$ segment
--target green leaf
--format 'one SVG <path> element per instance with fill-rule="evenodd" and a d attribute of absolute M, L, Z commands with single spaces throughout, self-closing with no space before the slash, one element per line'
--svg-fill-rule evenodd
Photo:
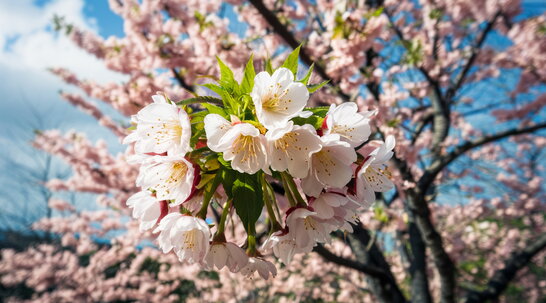
<path fill-rule="evenodd" d="M 243 121 L 244 120 L 249 120 L 254 121 L 256 120 L 254 112 L 255 111 L 255 107 L 252 99 L 250 95 L 246 94 L 247 95 L 243 95 L 239 101 L 241 105 L 241 114 L 237 116 Z"/>
<path fill-rule="evenodd" d="M 254 69 L 253 56 L 254 55 L 251 55 L 245 67 L 244 72 L 244 73 L 241 85 L 241 93 L 246 94 L 244 93 L 249 93 L 251 92 L 254 85 L 254 79 L 256 74 Z"/>
<path fill-rule="evenodd" d="M 205 16 L 202 15 L 199 11 L 195 11 L 194 16 L 197 22 L 198 21 L 200 23 L 205 21 Z"/>
<path fill-rule="evenodd" d="M 384 7 L 379 7 L 381 8 L 376 9 L 373 14 L 373 15 L 371 16 L 376 17 L 380 16 L 383 12 L 384 11 Z"/>
<path fill-rule="evenodd" d="M 255 224 L 261 215 L 264 203 L 263 198 L 263 194 L 259 177 L 260 177 L 260 173 L 252 175 L 244 173 L 236 173 L 236 178 L 232 187 L 233 202 L 237 213 L 244 225 L 246 231 L 250 234 L 254 232 L 255 228 Z"/>
<path fill-rule="evenodd" d="M 229 162 L 223 158 L 223 155 L 220 155 L 218 158 L 219 163 L 223 165 L 226 168 L 230 170 L 232 169 L 230 162 Z"/>
<path fill-rule="evenodd" d="M 199 140 L 199 138 L 205 134 L 204 125 L 203 121 L 206 113 L 208 113 L 205 111 L 201 111 L 190 115 L 191 119 L 191 131 L 190 146 L 195 146 Z"/>
<path fill-rule="evenodd" d="M 292 120 L 296 125 L 300 125 L 301 126 L 307 124 L 312 125 L 315 129 L 319 129 L 322 125 L 323 118 L 319 117 L 313 115 L 313 116 L 307 118 L 297 117 L 292 119 Z"/>
<path fill-rule="evenodd" d="M 236 113 L 239 106 L 239 105 L 229 92 L 223 87 L 210 83 L 206 84 L 201 85 L 207 88 L 218 94 L 222 99 L 222 100 L 225 110 L 230 109 L 234 112 Z"/>
<path fill-rule="evenodd" d="M 189 114 L 190 119 L 192 124 L 197 123 L 203 122 L 204 118 L 208 113 L 206 110 L 202 110 L 204 111 L 199 111 Z"/>
<path fill-rule="evenodd" d="M 347 25 L 340 11 L 336 11 L 336 14 L 334 20 L 333 36 L 331 37 L 334 39 L 344 38 L 348 38 L 351 32 L 351 27 Z"/>
<path fill-rule="evenodd" d="M 289 69 L 295 76 L 297 73 L 298 63 L 298 59 L 301 47 L 301 44 L 291 52 L 284 62 L 281 67 L 283 67 Z"/>
<path fill-rule="evenodd" d="M 365 14 L 365 16 L 363 16 L 367 19 L 370 19 L 374 17 L 378 17 L 383 13 L 384 9 L 384 7 L 380 7 L 375 10 L 369 13 Z"/>
<path fill-rule="evenodd" d="M 312 112 L 313 114 L 319 116 L 323 118 L 325 117 L 330 108 L 329 106 L 317 106 L 319 107 L 306 108 L 303 110 Z"/>
<path fill-rule="evenodd" d="M 229 117 L 228 116 L 224 109 L 218 106 L 206 103 L 202 104 L 202 105 L 208 112 L 209 113 L 214 114 L 218 114 L 224 117 L 225 118 Z"/>
<path fill-rule="evenodd" d="M 192 129 L 192 135 L 190 139 L 190 146 L 195 146 L 199 140 L 200 137 L 204 134 L 205 134 L 205 130 L 202 128 L 197 128 L 195 129 L 196 130 Z M 203 124 L 201 123 L 198 125 L 202 126 Z"/>
<path fill-rule="evenodd" d="M 314 67 L 314 63 L 312 63 L 307 72 L 304 78 L 298 81 L 306 85 L 307 85 L 309 81 L 310 77 L 312 74 Z"/>
<path fill-rule="evenodd" d="M 442 10 L 438 9 L 432 9 L 429 14 L 429 18 L 434 19 L 438 19 L 438 20 L 442 18 L 443 12 Z"/>
<path fill-rule="evenodd" d="M 309 111 L 313 113 L 313 115 L 307 118 L 297 117 L 292 119 L 293 122 L 297 125 L 302 125 L 307 124 L 311 125 L 316 129 L 317 129 L 321 128 L 325 117 L 329 111 L 329 107 L 327 106 L 318 106 L 320 107 L 306 108 L 305 107 L 304 111 Z"/>
<path fill-rule="evenodd" d="M 418 40 L 414 40 L 410 41 L 406 41 L 404 44 L 404 48 L 405 46 L 407 52 L 404 57 L 403 61 L 408 64 L 411 65 L 418 65 L 422 62 L 423 58 L 423 51 L 421 42 Z"/>
<path fill-rule="evenodd" d="M 232 114 L 236 114 L 239 113 L 239 108 L 241 105 L 242 104 L 238 103 L 236 99 L 229 93 L 224 91 L 222 94 L 222 99 L 224 102 L 224 107 L 227 109 L 231 109 L 231 111 L 228 110 L 227 112 Z"/>
<path fill-rule="evenodd" d="M 397 127 L 400 123 L 401 121 L 397 119 L 394 119 L 387 121 L 386 125 L 392 128 Z"/>
<path fill-rule="evenodd" d="M 224 90 L 221 86 L 211 83 L 205 83 L 207 84 L 202 84 L 200 85 L 209 89 L 217 94 L 221 96 Z"/>
<path fill-rule="evenodd" d="M 546 23 L 542 23 L 544 24 L 540 24 L 537 29 L 537 33 L 539 34 L 546 35 Z"/>
<path fill-rule="evenodd" d="M 266 59 L 264 63 L 265 67 L 265 70 L 271 75 L 272 75 L 274 71 L 273 70 L 272 63 L 271 65 L 271 61 L 268 57 L 268 59 Z"/>
<path fill-rule="evenodd" d="M 307 86 L 309 93 L 312 93 L 316 91 L 321 88 L 328 83 L 329 83 L 329 79 L 318 84 L 310 85 Z"/>
<path fill-rule="evenodd" d="M 236 176 L 237 172 L 231 169 L 231 167 L 227 168 L 228 167 L 225 167 L 221 169 L 221 171 L 222 181 L 221 181 L 228 198 L 233 198 L 232 187 L 234 183 Z M 225 160 L 221 157 L 217 158 L 221 164 L 224 165 L 223 160 L 225 163 Z"/>
<path fill-rule="evenodd" d="M 387 223 L 389 222 L 389 218 L 387 213 L 384 211 L 383 207 L 377 207 L 375 208 L 374 209 L 374 215 L 375 219 L 383 223 Z"/>
<path fill-rule="evenodd" d="M 206 22 L 206 17 L 197 11 L 196 11 L 194 15 L 195 18 L 200 28 L 200 32 L 201 32 L 208 27 L 212 26 L 215 24 L 211 21 Z"/>
<path fill-rule="evenodd" d="M 221 172 L 218 172 L 215 176 L 213 180 L 210 184 L 210 186 L 206 186 L 206 188 L 204 192 L 204 196 L 203 203 L 208 203 L 212 198 L 216 190 L 222 181 L 223 177 Z"/>
<path fill-rule="evenodd" d="M 219 85 L 223 87 L 229 91 L 235 91 L 236 87 L 238 87 L 238 86 L 234 78 L 234 76 L 232 71 L 217 55 L 217 60 L 219 65 L 220 71 L 220 78 Z"/>
<path fill-rule="evenodd" d="M 211 96 L 198 96 L 196 97 L 190 98 L 180 101 L 176 102 L 176 105 L 181 106 L 192 104 L 201 103 L 210 103 L 219 105 L 223 105 L 222 100 Z"/>

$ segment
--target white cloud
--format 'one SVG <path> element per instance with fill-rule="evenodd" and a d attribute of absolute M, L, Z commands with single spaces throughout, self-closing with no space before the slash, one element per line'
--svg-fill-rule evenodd
<path fill-rule="evenodd" d="M 74 88 L 62 83 L 57 77 L 49 73 L 46 69 L 52 67 L 64 67 L 74 72 L 83 79 L 92 79 L 100 82 L 123 81 L 127 76 L 107 70 L 101 61 L 79 48 L 62 33 L 55 32 L 52 28 L 53 15 L 64 16 L 66 21 L 79 27 L 97 33 L 98 29 L 96 20 L 85 15 L 83 11 L 84 5 L 83 0 L 52 0 L 39 7 L 33 0 L 18 0 L 16 1 L 0 1 L 0 69 L 2 73 L 2 81 L 0 81 L 0 128 L 16 128 L 21 122 L 29 119 L 29 107 L 36 108 L 37 114 L 44 118 L 46 128 L 56 127 L 86 131 L 95 128 L 90 134 L 91 139 L 108 138 L 111 143 L 118 141 L 107 131 L 85 114 L 79 112 L 70 105 L 60 99 L 58 90 L 74 91 Z M 1 136 L 8 136 L 4 132 Z"/>
<path fill-rule="evenodd" d="M 84 0 L 55 0 L 47 3 L 41 7 L 35 5 L 32 0 L 20 0 L 16 1 L 0 1 L 0 64 L 24 71 L 41 73 L 48 67 L 64 67 L 76 72 L 79 76 L 96 78 L 106 80 L 123 80 L 122 76 L 106 69 L 100 61 L 77 47 L 62 33 L 58 33 L 52 30 L 52 20 L 54 15 L 64 16 L 68 23 L 93 32 L 98 32 L 96 19 L 85 16 L 83 12 Z"/>
<path fill-rule="evenodd" d="M 70 23 L 89 30 L 97 30 L 96 19 L 86 17 L 83 13 L 84 2 L 81 0 L 55 0 L 47 2 L 42 7 L 35 5 L 34 0 L 18 0 L 16 1 L 4 1 L 0 2 L 0 37 L 11 36 L 26 34 L 42 29 L 50 24 L 54 15 L 65 16 Z"/>

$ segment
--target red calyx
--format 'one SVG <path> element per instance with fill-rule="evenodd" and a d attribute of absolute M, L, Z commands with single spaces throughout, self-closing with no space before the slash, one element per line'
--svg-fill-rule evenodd
<path fill-rule="evenodd" d="M 145 155 L 156 156 L 167 156 L 167 152 L 159 153 L 149 152 L 144 154 L 147 154 Z"/>
<path fill-rule="evenodd" d="M 201 140 L 197 141 L 195 148 L 197 149 L 202 148 L 207 146 L 207 141 L 205 140 Z"/>
<path fill-rule="evenodd" d="M 160 215 L 156 223 L 157 225 L 168 213 L 169 208 L 168 206 L 168 202 L 165 200 L 161 200 L 163 201 L 159 201 L 160 205 L 160 211 L 161 209 Z"/>
<path fill-rule="evenodd" d="M 198 165 L 192 162 L 188 159 L 187 160 L 191 163 L 192 163 L 194 170 L 194 177 L 191 191 L 188 197 L 184 202 L 188 201 L 194 197 L 197 192 L 197 186 L 200 182 L 201 178 L 200 171 L 200 169 Z"/>

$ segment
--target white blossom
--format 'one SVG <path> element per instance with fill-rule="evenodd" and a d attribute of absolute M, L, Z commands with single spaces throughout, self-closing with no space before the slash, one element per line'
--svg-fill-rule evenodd
<path fill-rule="evenodd" d="M 304 83 L 294 82 L 294 76 L 292 72 L 285 68 L 279 68 L 271 75 L 267 72 L 261 72 L 257 74 L 254 80 L 254 86 L 251 95 L 259 122 L 263 124 L 268 129 L 283 127 L 288 120 L 299 115 L 307 103 L 309 97 L 309 93 Z"/>
<path fill-rule="evenodd" d="M 305 193 L 310 196 L 318 197 L 322 190 L 327 187 L 336 188 L 342 188 L 350 181 L 353 173 L 351 164 L 355 162 L 357 158 L 355 150 L 346 142 L 340 140 L 340 136 L 335 134 L 331 134 L 326 136 L 321 137 L 322 145 L 321 150 L 311 155 L 311 163 L 308 176 L 302 180 L 302 188 Z"/>
<path fill-rule="evenodd" d="M 367 140 L 371 133 L 369 122 L 372 115 L 375 114 L 375 111 L 371 111 L 359 113 L 357 103 L 344 103 L 338 106 L 334 104 L 331 105 L 325 119 L 326 128 L 324 131 L 324 135 L 333 134 L 337 134 L 341 136 L 341 140 L 348 142 L 353 148 L 362 144 Z"/>
<path fill-rule="evenodd" d="M 322 194 L 311 202 L 310 205 L 317 214 L 317 217 L 325 220 L 331 228 L 329 232 L 340 229 L 352 232 L 352 227 L 349 223 L 355 224 L 358 217 L 358 213 L 357 211 L 360 207 L 360 205 L 352 201 L 344 194 L 336 192 L 327 192 Z"/>
<path fill-rule="evenodd" d="M 189 161 L 182 157 L 164 156 L 154 156 L 142 164 L 136 184 L 145 189 L 151 189 L 155 190 L 157 199 L 162 200 L 174 200 L 173 205 L 178 205 L 184 202 L 191 195 L 194 185 L 194 167 Z"/>
<path fill-rule="evenodd" d="M 244 250 L 235 244 L 230 242 L 225 243 L 213 243 L 205 259 L 206 264 L 211 270 L 214 266 L 218 269 L 221 269 L 225 266 L 227 266 L 231 272 L 238 272 L 247 265 L 249 259 Z"/>
<path fill-rule="evenodd" d="M 265 142 L 265 138 L 256 127 L 247 123 L 237 123 L 233 126 L 224 118 L 216 114 L 210 114 L 205 117 L 205 130 L 208 140 L 207 144 L 211 150 L 218 152 L 222 152 L 225 160 L 231 161 L 232 168 L 240 172 L 251 174 L 255 173 L 261 169 L 267 170 L 267 156 Z"/>
<path fill-rule="evenodd" d="M 273 251 L 274 255 L 282 261 L 286 265 L 288 265 L 296 254 L 301 253 L 306 253 L 311 251 L 313 247 L 309 245 L 300 249 L 297 244 L 293 233 L 289 233 L 283 230 L 281 230 L 272 234 L 269 238 L 267 238 L 262 247 L 263 252 L 268 252 Z"/>
<path fill-rule="evenodd" d="M 179 213 L 171 213 L 166 216 L 160 221 L 159 225 L 154 231 L 154 233 L 159 232 L 158 241 L 160 248 L 166 253 L 173 250 L 178 257 L 180 261 L 191 263 L 202 263 L 209 250 L 209 243 L 211 236 L 210 230 L 206 222 L 200 218 L 183 215 Z"/>
<path fill-rule="evenodd" d="M 242 268 L 240 272 L 247 277 L 251 278 L 256 270 L 262 278 L 266 280 L 268 279 L 270 275 L 274 278 L 277 274 L 277 270 L 274 264 L 261 258 L 257 257 L 252 257 L 248 259 L 248 264 L 243 268 Z"/>
<path fill-rule="evenodd" d="M 140 219 L 140 231 L 145 231 L 150 229 L 156 224 L 162 213 L 161 201 L 154 197 L 153 197 L 152 193 L 146 190 L 143 190 L 131 196 L 126 202 L 127 206 L 133 209 L 132 216 L 136 219 Z"/>
<path fill-rule="evenodd" d="M 316 134 L 314 128 L 309 125 L 297 126 L 291 120 L 283 127 L 270 130 L 266 133 L 268 152 L 271 168 L 276 171 L 282 172 L 286 170 L 294 177 L 299 178 L 303 178 L 307 176 L 309 170 L 310 156 L 321 149 L 321 140 Z"/>
<path fill-rule="evenodd" d="M 148 153 L 159 154 L 167 153 L 172 156 L 184 156 L 190 149 L 191 127 L 189 118 L 186 112 L 175 105 L 167 102 L 164 96 L 154 95 L 153 97 L 154 103 L 148 105 L 139 111 L 136 115 L 132 116 L 132 122 L 137 123 L 136 130 L 126 137 L 123 142 L 125 144 L 135 142 L 135 150 L 137 153 L 144 154 Z"/>
<path fill-rule="evenodd" d="M 204 119 L 204 127 L 207 139 L 207 146 L 212 150 L 217 152 L 221 152 L 219 147 L 219 143 L 222 138 L 229 129 L 231 129 L 232 125 L 228 120 L 217 114 L 207 114 Z"/>
<path fill-rule="evenodd" d="M 299 207 L 291 211 L 286 218 L 286 224 L 289 231 L 289 235 L 293 238 L 298 249 L 307 252 L 311 251 L 314 246 L 318 243 L 323 243 L 328 241 L 331 228 L 326 222 L 317 216 L 317 213 L 303 207 Z"/>
<path fill-rule="evenodd" d="M 312 201 L 311 205 L 319 218 L 324 219 L 331 219 L 335 214 L 335 209 L 341 207 L 347 203 L 348 199 L 347 197 L 341 194 L 335 193 L 327 192 L 322 194 Z"/>
<path fill-rule="evenodd" d="M 387 136 L 385 142 L 373 150 L 361 166 L 357 168 L 354 187 L 355 187 L 355 196 L 350 196 L 352 200 L 360 204 L 364 207 L 368 207 L 375 202 L 375 192 L 385 192 L 395 187 L 390 178 L 390 174 L 386 165 L 394 153 L 392 151 L 395 145 L 395 140 L 393 136 Z"/>

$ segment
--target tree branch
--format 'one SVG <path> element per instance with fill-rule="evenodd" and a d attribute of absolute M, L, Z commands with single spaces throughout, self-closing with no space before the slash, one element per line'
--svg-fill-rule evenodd
<path fill-rule="evenodd" d="M 372 278 L 368 279 L 368 281 L 376 296 L 378 301 L 387 303 L 394 302 L 406 302 L 406 299 L 402 293 L 390 269 L 390 267 L 376 243 L 369 243 L 373 241 L 368 231 L 359 223 L 352 226 L 354 231 L 347 236 L 349 240 L 349 244 L 356 257 L 365 264 L 371 264 L 385 270 L 388 279 L 384 280 Z"/>
<path fill-rule="evenodd" d="M 427 81 L 432 89 L 432 94 L 429 98 L 431 102 L 433 110 L 433 135 L 432 150 L 437 156 L 440 151 L 440 145 L 448 135 L 450 124 L 450 108 L 446 98 L 444 98 L 439 82 L 429 74 L 429 72 L 422 66 L 417 66 L 417 69 L 420 71 Z M 391 13 L 386 8 L 384 11 L 388 19 L 390 24 L 398 38 L 401 41 L 403 46 L 408 50 L 410 43 L 404 36 L 402 31 L 398 28 L 393 20 Z"/>
<path fill-rule="evenodd" d="M 412 145 L 414 145 L 421 134 L 427 125 L 431 122 L 432 122 L 433 116 L 433 112 L 429 113 L 422 117 L 421 121 L 418 122 L 416 128 L 415 133 L 412 139 Z"/>
<path fill-rule="evenodd" d="M 317 246 L 312 250 L 317 253 L 321 256 L 326 260 L 348 268 L 356 270 L 362 273 L 385 281 L 389 279 L 388 276 L 383 269 L 372 265 L 367 265 L 360 262 L 338 256 L 330 251 L 321 244 Z"/>
<path fill-rule="evenodd" d="M 445 98 L 448 102 L 452 102 L 452 99 L 463 84 L 466 77 L 474 63 L 488 34 L 489 34 L 498 18 L 500 17 L 502 12 L 499 10 L 494 16 L 491 21 L 487 23 L 485 28 L 477 39 L 475 43 L 470 56 L 462 71 L 456 81 L 454 85 L 449 88 L 446 93 L 446 98 Z"/>
<path fill-rule="evenodd" d="M 418 183 L 420 189 L 422 189 L 424 195 L 439 173 L 447 166 L 456 159 L 468 151 L 486 144 L 492 142 L 513 136 L 535 132 L 535 131 L 546 128 L 546 122 L 532 126 L 519 129 L 518 128 L 509 130 L 493 135 L 486 136 L 474 141 L 470 141 L 457 147 L 449 153 L 437 159 L 431 165 L 425 172 Z"/>
<path fill-rule="evenodd" d="M 443 240 L 441 236 L 436 230 L 432 222 L 430 210 L 425 199 L 425 195 L 421 192 L 421 188 L 418 186 L 413 190 L 408 192 L 408 203 L 410 208 L 410 212 L 415 215 L 416 224 L 422 236 L 423 241 L 430 250 L 435 266 L 440 276 L 441 288 L 441 302 L 455 302 L 455 291 L 456 287 L 455 266 L 453 262 L 443 247 Z"/>
<path fill-rule="evenodd" d="M 524 267 L 531 261 L 533 257 L 546 248 L 546 233 L 538 237 L 528 243 L 527 247 L 522 250 L 513 253 L 510 258 L 506 261 L 503 268 L 495 272 L 493 276 L 489 281 L 485 290 L 481 291 L 470 291 L 467 296 L 465 303 L 476 303 L 490 301 L 496 301 L 497 299 L 506 288 L 520 270 Z"/>
<path fill-rule="evenodd" d="M 410 268 L 411 282 L 411 297 L 414 302 L 420 302 L 424 303 L 433 302 L 430 293 L 427 273 L 426 252 L 426 248 L 418 228 L 413 220 L 415 218 L 411 218 L 408 227 L 409 238 L 412 256 Z"/>
<path fill-rule="evenodd" d="M 182 76 L 179 71 L 178 71 L 174 68 L 171 69 L 171 70 L 179 84 L 185 89 L 193 93 L 195 92 L 194 87 L 188 84 L 187 84 Z"/>
<path fill-rule="evenodd" d="M 419 183 L 416 188 L 408 193 L 408 202 L 410 211 L 415 217 L 416 224 L 422 236 L 422 239 L 431 252 L 435 266 L 440 276 L 441 286 L 441 301 L 445 303 L 455 302 L 455 291 L 456 287 L 455 266 L 453 262 L 443 247 L 443 241 L 441 236 L 436 230 L 430 218 L 430 210 L 427 203 L 424 198 L 426 193 L 426 189 L 421 188 Z M 432 78 L 428 72 L 424 67 L 420 66 L 418 68 L 432 88 L 432 94 L 429 99 L 432 105 L 433 140 L 431 149 L 435 159 L 439 157 L 441 144 L 445 139 L 449 133 L 450 121 L 450 109 L 449 105 L 445 100 L 439 83 L 436 79 Z M 412 291 L 416 291 L 421 296 L 420 300 L 431 300 L 430 295 L 427 298 L 428 285 L 423 284 L 427 281 L 420 275 L 424 274 L 417 271 L 417 265 L 422 268 L 423 264 L 414 264 L 415 276 L 416 280 L 412 282 Z M 384 10 L 394 31 L 405 47 L 408 48 L 409 43 L 404 37 L 402 32 L 393 21 L 391 14 L 386 10 Z M 415 247 L 416 252 L 424 255 L 425 251 L 418 251 L 418 248 L 423 249 L 423 247 Z M 414 234 L 414 244 L 419 244 L 419 239 L 416 239 Z M 426 263 L 426 259 L 422 258 L 419 263 Z"/>
<path fill-rule="evenodd" d="M 277 17 L 274 12 L 268 9 L 262 0 L 248 0 L 257 10 L 273 29 L 291 48 L 295 49 L 301 44 L 287 28 Z M 302 47 L 299 54 L 300 59 L 307 65 L 309 66 L 314 63 L 304 47 Z M 322 65 L 315 61 L 314 70 L 325 80 L 331 80 Z M 343 92 L 333 80 L 331 84 L 333 90 L 345 101 L 350 101 L 350 96 Z"/>
<path fill-rule="evenodd" d="M 416 214 L 416 222 L 427 246 L 431 251 L 433 259 L 441 277 L 442 301 L 447 302 L 454 302 L 456 282 L 455 275 L 455 266 L 447 253 L 443 247 L 443 241 L 441 236 L 435 229 L 430 219 L 430 210 L 425 200 L 425 196 L 437 175 L 449 164 L 467 151 L 485 144 L 511 136 L 533 132 L 546 127 L 546 123 L 545 123 L 521 129 L 514 129 L 494 135 L 484 137 L 478 140 L 468 142 L 456 148 L 447 155 L 437 158 L 429 168 L 425 172 L 419 181 L 415 189 L 414 195 L 410 195 L 409 203 L 412 211 Z"/>

